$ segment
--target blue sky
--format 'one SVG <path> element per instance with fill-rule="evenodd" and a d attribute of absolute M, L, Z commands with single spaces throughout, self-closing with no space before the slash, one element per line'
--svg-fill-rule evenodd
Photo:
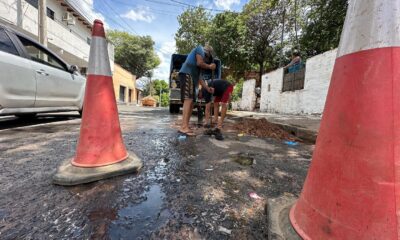
<path fill-rule="evenodd" d="M 177 16 L 183 12 L 188 7 L 184 4 L 196 5 L 194 6 L 202 5 L 207 8 L 213 9 L 224 10 L 240 11 L 247 0 L 196 0 L 192 1 L 188 0 L 136 0 L 132 1 L 128 0 L 85 0 L 91 7 L 95 14 L 106 22 L 106 28 L 122 30 L 139 35 L 150 35 L 155 42 L 156 51 L 161 60 L 161 64 L 155 71 L 153 78 L 168 80 L 169 72 L 169 63 L 171 54 L 175 52 L 175 46 L 174 35 L 178 28 Z"/>

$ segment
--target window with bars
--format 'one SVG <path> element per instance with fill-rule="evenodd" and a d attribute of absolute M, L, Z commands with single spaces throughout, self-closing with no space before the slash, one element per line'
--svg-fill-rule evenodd
<path fill-rule="evenodd" d="M 33 7 L 38 8 L 38 0 L 26 0 L 26 2 L 33 6 Z"/>
<path fill-rule="evenodd" d="M 288 91 L 292 91 L 304 89 L 305 71 L 305 64 L 304 66 L 303 64 L 294 71 L 288 72 L 288 68 L 284 70 L 283 79 L 283 83 L 282 92 Z"/>
<path fill-rule="evenodd" d="M 46 12 L 48 17 L 52 19 L 53 21 L 55 19 L 55 15 L 54 11 L 47 7 L 47 12 Z"/>

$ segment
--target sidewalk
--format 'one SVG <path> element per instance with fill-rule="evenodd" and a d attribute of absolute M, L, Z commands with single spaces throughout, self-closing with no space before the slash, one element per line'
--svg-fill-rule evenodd
<path fill-rule="evenodd" d="M 315 116 L 311 115 L 305 116 L 295 115 L 277 114 L 261 112 L 239 111 L 230 111 L 226 114 L 231 118 L 235 118 L 239 119 L 246 118 L 251 118 L 255 119 L 266 118 L 270 122 L 274 123 L 281 126 L 285 130 L 303 140 L 309 142 L 315 143 L 321 120 L 321 116 Z"/>

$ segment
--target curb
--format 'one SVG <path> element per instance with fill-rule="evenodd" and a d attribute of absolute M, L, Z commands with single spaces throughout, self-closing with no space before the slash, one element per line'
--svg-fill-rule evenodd
<path fill-rule="evenodd" d="M 315 144 L 316 143 L 317 135 L 318 133 L 314 131 L 310 130 L 304 128 L 291 125 L 274 122 L 271 123 L 273 123 L 280 126 L 281 127 L 286 131 L 295 136 L 301 139 L 306 142 Z"/>

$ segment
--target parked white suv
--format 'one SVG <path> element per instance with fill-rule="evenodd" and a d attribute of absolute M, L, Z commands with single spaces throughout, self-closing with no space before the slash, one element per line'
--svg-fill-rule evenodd
<path fill-rule="evenodd" d="M 50 50 L 43 46 L 33 39 L 8 27 L 0 25 L 0 115 L 16 115 L 20 117 L 32 117 L 37 113 L 67 111 L 81 111 L 82 109 L 86 80 L 78 71 L 77 66 L 70 66 Z"/>

